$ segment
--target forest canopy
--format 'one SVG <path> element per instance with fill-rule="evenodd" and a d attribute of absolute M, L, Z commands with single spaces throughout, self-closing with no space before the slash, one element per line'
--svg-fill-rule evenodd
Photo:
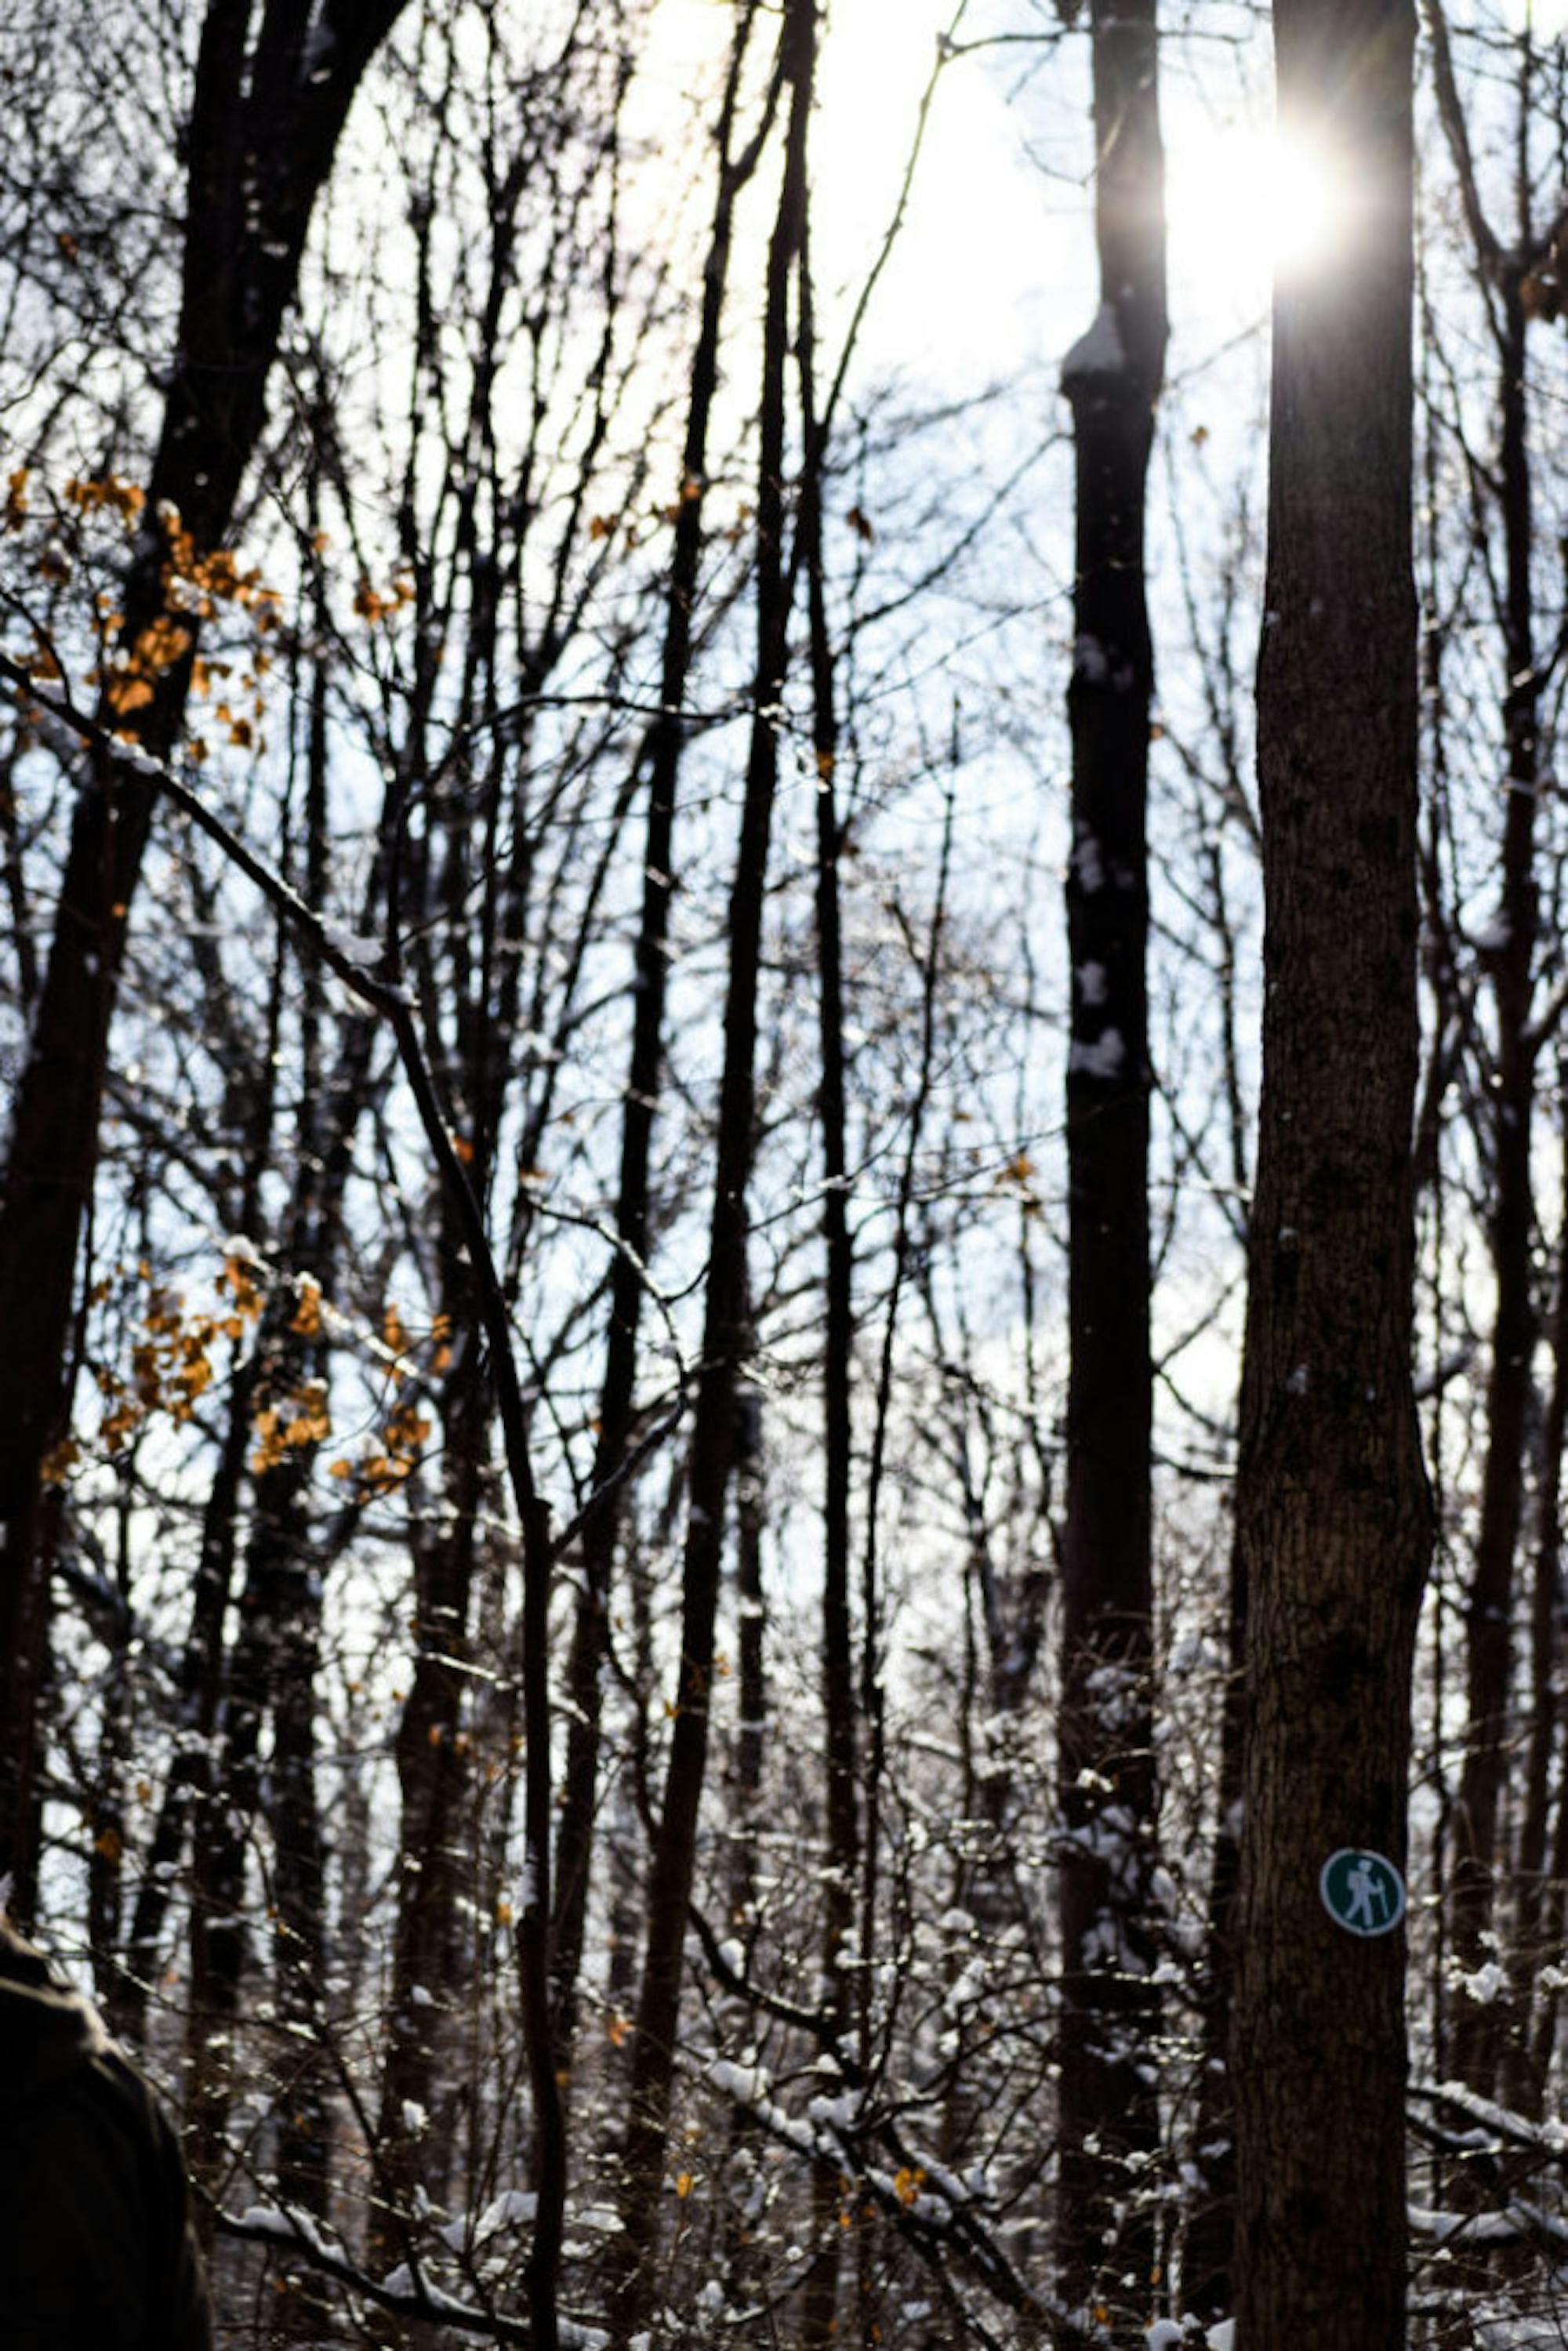
<path fill-rule="evenodd" d="M 1568 26 L 1535 0 L 16 0 L 0 37 L 0 1873 L 5 1910 L 96 2002 L 180 2124 L 223 2346 L 1139 2346 L 1157 2351 L 1540 2351 L 1568 2339 L 1562 1995 L 1568 1983 L 1568 1659 L 1559 1518 L 1568 1402 L 1568 974 L 1559 736 L 1568 665 Z"/>

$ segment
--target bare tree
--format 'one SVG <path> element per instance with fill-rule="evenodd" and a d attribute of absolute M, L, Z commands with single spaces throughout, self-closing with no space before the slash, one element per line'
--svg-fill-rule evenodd
<path fill-rule="evenodd" d="M 1147 2092 L 1147 2047 L 1157 2022 L 1149 1895 L 1157 1807 L 1153 1741 L 1153 1583 L 1150 1527 L 1151 1349 L 1149 1308 L 1146 796 L 1153 657 L 1143 562 L 1147 469 L 1167 332 L 1156 10 L 1117 3 L 1092 11 L 1100 310 L 1062 366 L 1076 444 L 1075 653 L 1069 703 L 1073 738 L 1072 849 L 1067 889 L 1072 1008 L 1067 1082 L 1070 1239 L 1070 1371 L 1059 1732 L 1062 1846 L 1058 1876 L 1063 1973 L 1058 2255 L 1071 2300 L 1089 2304 L 1103 2273 L 1149 2275 L 1152 2240 L 1114 2220 L 1127 2192 L 1123 2159 L 1155 2147 L 1159 2123 Z"/>
<path fill-rule="evenodd" d="M 337 0 L 312 20 L 287 0 L 212 0 L 203 20 L 186 132 L 187 201 L 179 337 L 140 536 L 123 587 L 120 663 L 103 691 L 102 714 L 160 755 L 178 741 L 190 685 L 203 565 L 223 550 L 239 489 L 263 429 L 267 388 L 315 207 L 354 97 L 371 59 L 397 20 L 403 0 Z M 0 1320 L 13 1338 L 0 1378 L 0 1869 L 10 1872 L 18 1916 L 31 1914 L 36 1867 L 37 1704 L 47 1633 L 47 1567 L 37 1554 L 41 1462 L 62 1431 L 61 1381 L 73 1309 L 78 1233 L 90 1197 L 108 1038 L 130 911 L 146 844 L 153 797 L 134 767 L 99 750 L 89 759 L 78 794 L 59 905 L 11 1123 L 0 1200 Z"/>
<path fill-rule="evenodd" d="M 755 1146 L 757 1024 L 768 854 L 779 764 L 779 716 L 787 673 L 790 575 L 785 560 L 785 433 L 790 298 L 805 229 L 807 141 L 818 41 L 814 0 L 789 0 L 779 33 L 779 72 L 789 93 L 782 181 L 767 257 L 756 529 L 757 651 L 745 789 L 728 920 L 729 952 L 714 1196 L 705 1303 L 703 1349 L 689 1458 L 688 1521 L 683 1558 L 680 1667 L 662 1806 L 653 1844 L 648 1896 L 648 1934 L 639 1997 L 621 2206 L 627 2244 L 615 2304 L 616 2323 L 629 2336 L 642 2330 L 653 2294 L 659 2181 L 667 2135 L 697 1823 L 705 1777 L 714 1667 L 714 1636 L 728 1487 L 735 1460 L 740 1379 L 752 1326 L 747 1261 L 748 1194 Z"/>
<path fill-rule="evenodd" d="M 1361 1940 L 1333 1922 L 1319 1895 L 1319 1872 L 1336 1849 L 1369 1849 L 1404 1865 L 1412 1655 L 1430 1534 L 1409 1366 L 1414 1256 L 1410 1143 L 1416 1067 L 1416 629 L 1411 563 L 1412 10 L 1400 0 L 1278 1 L 1275 27 L 1281 124 L 1331 145 L 1357 193 L 1348 246 L 1335 269 L 1281 276 L 1275 289 L 1268 569 L 1258 709 L 1266 915 L 1262 1097 L 1252 1225 L 1236 1529 L 1248 1595 L 1245 1803 L 1232 2061 L 1238 2122 L 1237 2328 L 1241 2340 L 1395 2349 L 1405 2343 L 1404 1943 L 1400 1932 Z"/>

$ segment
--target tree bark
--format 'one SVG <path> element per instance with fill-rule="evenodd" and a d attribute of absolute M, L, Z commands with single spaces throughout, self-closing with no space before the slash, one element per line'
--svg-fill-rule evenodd
<path fill-rule="evenodd" d="M 471 1340 L 461 1351 L 441 1400 L 443 1430 L 442 1511 L 435 1530 L 414 1544 L 414 1656 L 411 1686 L 400 1717 L 396 1750 L 401 1811 L 396 1903 L 378 2148 L 382 2187 L 392 2208 L 376 2224 L 376 2252 L 390 2264 L 420 2188 L 441 2202 L 455 2147 L 458 2095 L 443 2063 L 452 2053 L 447 2018 L 464 2008 L 462 1901 L 471 1890 L 476 1860 L 469 1843 L 470 1741 L 464 1721 L 469 1688 L 471 1596 L 484 1502 L 491 1484 L 490 1439 L 493 1397 L 480 1350 Z M 455 1330 L 472 1332 L 477 1315 L 454 1221 L 443 1234 L 443 1306 Z"/>
<path fill-rule="evenodd" d="M 815 316 L 809 240 L 802 236 L 798 356 L 805 457 L 799 503 L 798 559 L 806 578 L 816 792 L 815 922 L 818 978 L 819 1110 L 822 1137 L 824 1278 L 821 1424 L 823 1474 L 823 1583 L 821 1669 L 825 1775 L 827 1857 L 823 1878 L 823 2004 L 842 2032 L 851 2020 L 851 1986 L 843 1965 L 852 1928 L 859 1846 L 857 1785 L 858 1738 L 851 1598 L 854 1268 L 847 1141 L 845 1012 L 841 869 L 842 841 L 835 778 L 838 747 L 834 654 L 828 616 L 823 541 L 823 431 L 817 415 Z M 805 2346 L 825 2346 L 835 2332 L 843 2232 L 838 2223 L 843 2199 L 839 2163 L 818 2158 L 812 2180 L 814 2260 L 802 2297 L 801 2335 Z"/>
<path fill-rule="evenodd" d="M 122 643 L 129 652 L 166 608 L 167 507 L 174 508 L 198 558 L 221 547 L 263 424 L 266 386 L 313 211 L 357 87 L 404 0 L 338 0 L 316 24 L 319 66 L 307 69 L 307 13 L 288 0 L 267 0 L 253 36 L 254 0 L 210 0 L 204 21 L 188 132 L 189 172 L 179 345 L 149 489 L 147 518 L 127 580 Z M 14 1914 L 30 1915 L 35 1862 L 31 1790 L 38 1654 L 47 1624 L 48 1594 L 37 1554 L 40 1465 L 65 1416 L 63 1377 L 80 1228 L 92 1186 L 107 1046 L 130 913 L 151 821 L 154 788 L 132 767 L 93 754 L 78 793 L 55 928 L 0 1183 L 0 1871 L 14 1874 Z M 162 756 L 179 739 L 190 675 L 189 648 L 131 722 L 147 747 Z M 105 705 L 110 730 L 124 722 Z"/>
<path fill-rule="evenodd" d="M 1416 854 L 1417 702 L 1411 547 L 1412 12 L 1407 0 L 1275 0 L 1279 116 L 1286 132 L 1330 142 L 1354 198 L 1334 266 L 1280 277 L 1275 289 L 1268 574 L 1258 695 L 1266 922 L 1262 1101 L 1251 1240 L 1236 1530 L 1249 1598 L 1246 1764 L 1232 2069 L 1238 2123 L 1237 2335 L 1259 2351 L 1291 2343 L 1327 2351 L 1404 2351 L 1405 2329 L 1404 1931 L 1364 1940 L 1333 1922 L 1319 1896 L 1319 1870 L 1336 1848 L 1370 1848 L 1405 1865 L 1411 1662 L 1430 1534 L 1410 1371 L 1413 1274 L 1411 1129 L 1417 1052 Z"/>
<path fill-rule="evenodd" d="M 1157 2022 L 1148 1896 L 1157 1807 L 1152 1731 L 1151 1364 L 1149 1324 L 1146 785 L 1153 658 L 1145 583 L 1145 485 L 1167 332 L 1155 0 L 1095 0 L 1092 21 L 1101 310 L 1062 366 L 1076 446 L 1075 658 L 1068 701 L 1072 737 L 1072 850 L 1067 888 L 1072 1023 L 1067 1081 L 1070 1365 L 1058 1762 L 1063 1836 L 1057 1875 L 1062 1976 L 1057 2245 L 1061 2293 L 1073 2306 L 1099 2298 L 1103 2269 L 1147 2279 L 1154 2240 L 1147 2228 L 1118 2221 L 1127 2204 L 1126 2157 L 1155 2147 L 1159 2123 L 1148 2089 L 1148 2042 Z"/>

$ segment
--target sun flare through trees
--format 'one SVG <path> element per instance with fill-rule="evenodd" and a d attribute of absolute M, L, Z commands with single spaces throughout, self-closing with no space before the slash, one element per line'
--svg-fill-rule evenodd
<path fill-rule="evenodd" d="M 221 2349 L 831 2351 L 1537 2351 L 1565 2339 L 1563 1993 L 1568 1983 L 1568 1666 L 1560 1523 L 1568 1404 L 1568 830 L 1560 780 L 1568 633 L 1568 25 L 1542 0 L 16 0 L 0 40 L 0 1897 L 153 2082 L 183 2146 Z M 0 2096 L 0 2156 L 25 2164 L 32 2126 Z"/>

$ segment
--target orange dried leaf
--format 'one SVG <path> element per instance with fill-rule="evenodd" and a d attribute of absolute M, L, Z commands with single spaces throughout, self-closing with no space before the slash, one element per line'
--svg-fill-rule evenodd
<path fill-rule="evenodd" d="M 322 1293 L 319 1282 L 309 1274 L 300 1274 L 296 1280 L 297 1304 L 289 1327 L 294 1334 L 309 1338 L 319 1337 L 322 1330 Z"/>

